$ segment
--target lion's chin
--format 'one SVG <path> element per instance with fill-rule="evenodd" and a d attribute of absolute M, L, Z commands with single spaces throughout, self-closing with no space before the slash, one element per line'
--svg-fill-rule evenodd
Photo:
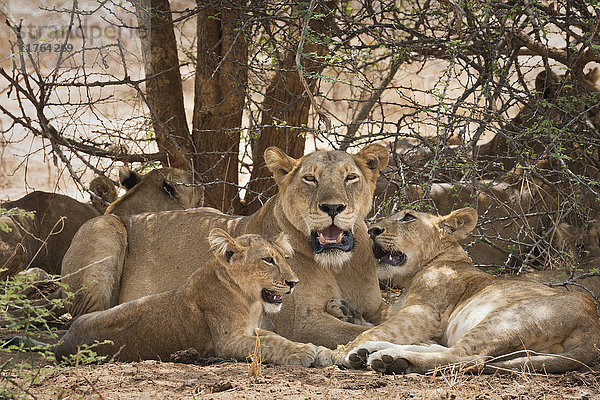
<path fill-rule="evenodd" d="M 396 276 L 399 272 L 398 268 L 390 264 L 386 263 L 378 263 L 378 266 L 376 270 L 376 273 L 378 280 L 382 281 L 386 280 L 391 279 Z"/>
<path fill-rule="evenodd" d="M 275 292 L 265 288 L 263 288 L 261 292 L 261 296 L 263 301 L 263 311 L 266 313 L 275 313 L 281 311 L 282 301 L 282 295 Z"/>
<path fill-rule="evenodd" d="M 336 249 L 329 249 L 329 250 L 319 253 L 314 254 L 315 261 L 319 264 L 324 267 L 332 270 L 335 272 L 341 272 L 344 263 L 350 260 L 352 253 L 347 251 L 344 251 Z"/>
<path fill-rule="evenodd" d="M 263 312 L 266 314 L 272 314 L 277 313 L 281 310 L 282 306 L 282 305 L 280 302 L 279 304 L 269 303 L 263 302 Z"/>

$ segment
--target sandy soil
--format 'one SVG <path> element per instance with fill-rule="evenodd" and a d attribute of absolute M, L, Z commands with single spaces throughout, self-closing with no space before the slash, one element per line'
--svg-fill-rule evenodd
<path fill-rule="evenodd" d="M 130 363 L 111 363 L 73 367 L 56 365 L 51 357 L 46 359 L 39 355 L 2 351 L 0 355 L 0 365 L 4 365 L 0 377 L 0 399 L 5 399 L 3 393 L 21 394 L 25 398 L 45 400 L 84 399 L 276 399 L 282 398 L 307 400 L 314 399 L 464 399 L 491 400 L 528 399 L 578 399 L 585 400 L 600 399 L 600 371 L 600 364 L 594 364 L 590 370 L 570 372 L 562 375 L 547 375 L 524 373 L 493 375 L 472 375 L 450 370 L 428 375 L 411 374 L 405 375 L 382 375 L 373 371 L 361 370 L 341 370 L 337 368 L 309 368 L 290 366 L 262 365 L 259 377 L 250 377 L 249 363 L 212 359 L 200 359 L 186 352 L 177 355 L 178 362 L 145 361 Z M 38 339 L 53 343 L 45 336 L 34 335 Z"/>
<path fill-rule="evenodd" d="M 145 361 L 137 363 L 115 363 L 41 372 L 35 385 L 26 380 L 16 380 L 31 397 L 38 399 L 96 398 L 105 399 L 274 399 L 285 397 L 291 399 L 452 399 L 600 399 L 598 374 L 590 372 L 573 372 L 559 376 L 547 376 L 524 374 L 489 376 L 464 375 L 459 373 L 447 373 L 434 376 L 426 376 L 413 374 L 398 376 L 384 376 L 372 371 L 341 370 L 330 368 L 311 368 L 263 365 L 260 377 L 248 377 L 248 364 L 227 362 L 204 366 L 153 361 Z"/>

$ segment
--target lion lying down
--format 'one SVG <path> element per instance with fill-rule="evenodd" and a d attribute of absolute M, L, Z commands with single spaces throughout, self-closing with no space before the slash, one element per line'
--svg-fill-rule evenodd
<path fill-rule="evenodd" d="M 107 204 L 115 200 L 119 194 L 112 180 L 102 176 L 97 176 L 90 182 L 89 189 L 93 196 L 90 203 L 84 203 L 63 194 L 40 191 L 34 191 L 19 199 L 11 201 L 0 202 L 0 207 L 6 210 L 19 209 L 27 211 L 29 216 L 18 213 L 11 216 L 0 216 L 0 222 L 11 228 L 7 231 L 0 230 L 0 268 L 6 269 L 0 272 L 0 279 L 2 280 L 32 266 L 40 267 L 49 273 L 59 274 L 63 257 L 73 237 L 81 225 L 88 220 L 100 215 L 105 211 Z"/>
<path fill-rule="evenodd" d="M 426 372 L 442 366 L 459 363 L 489 372 L 508 369 L 523 369 L 558 373 L 582 367 L 597 358 L 600 341 L 600 324 L 593 301 L 586 294 L 561 291 L 523 278 L 498 278 L 476 269 L 458 241 L 465 238 L 476 224 L 477 214 L 472 208 L 462 208 L 442 217 L 406 210 L 384 219 L 369 230 L 374 242 L 373 251 L 379 262 L 378 275 L 380 279 L 396 276 L 402 282 L 404 291 L 402 307 L 382 324 L 364 332 L 347 345 L 345 357 L 340 363 L 356 368 L 368 366 L 378 371 L 391 373 L 408 372 Z"/>
<path fill-rule="evenodd" d="M 285 232 L 296 253 L 289 263 L 301 282 L 284 303 L 281 312 L 267 316 L 262 322 L 289 340 L 308 342 L 333 348 L 354 339 L 368 327 L 351 322 L 377 324 L 387 316 L 388 307 L 382 300 L 376 275 L 377 264 L 370 252 L 371 244 L 364 219 L 371 208 L 376 179 L 388 163 L 388 151 L 381 145 L 371 144 L 354 154 L 337 151 L 316 151 L 296 160 L 273 146 L 264 152 L 265 161 L 278 186 L 278 193 L 264 204 L 261 209 L 249 216 L 228 215 L 211 208 L 200 208 L 121 217 L 108 214 L 85 223 L 75 236 L 62 264 L 63 280 L 76 295 L 69 310 L 73 317 L 107 309 L 125 302 L 180 286 L 197 269 L 197 259 L 205 260 L 212 256 L 205 235 L 216 226 L 236 237 L 245 234 L 271 235 Z M 331 314 L 331 298 L 341 299 L 356 312 L 356 318 L 341 321 Z"/>
<path fill-rule="evenodd" d="M 76 353 L 81 345 L 109 339 L 115 344 L 98 346 L 98 354 L 113 356 L 121 361 L 133 361 L 143 359 L 159 359 L 168 360 L 171 353 L 181 349 L 194 348 L 203 356 L 214 356 L 244 360 L 253 353 L 253 349 L 257 342 L 255 334 L 260 336 L 261 356 L 268 362 L 278 364 L 291 364 L 307 366 L 319 363 L 318 354 L 326 349 L 309 343 L 303 344 L 290 341 L 274 333 L 257 329 L 262 311 L 273 313 L 280 310 L 283 294 L 290 293 L 298 280 L 285 258 L 291 256 L 293 251 L 285 235 L 281 234 L 273 242 L 254 234 L 241 235 L 235 240 L 221 229 L 215 228 L 208 235 L 214 258 L 194 273 L 178 288 L 130 301 L 108 310 L 91 313 L 77 318 L 54 350 L 58 360 L 67 355 Z"/>

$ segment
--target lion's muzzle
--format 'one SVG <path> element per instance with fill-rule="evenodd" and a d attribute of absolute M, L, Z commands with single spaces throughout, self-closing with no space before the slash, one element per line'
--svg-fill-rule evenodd
<path fill-rule="evenodd" d="M 399 266 L 405 263 L 407 258 L 406 254 L 399 251 L 393 250 L 384 250 L 378 243 L 374 242 L 372 247 L 373 253 L 380 263 L 389 264 L 393 266 Z"/>
<path fill-rule="evenodd" d="M 351 251 L 354 247 L 354 238 L 352 232 L 349 230 L 344 231 L 335 225 L 330 225 L 330 226 L 321 231 L 315 231 L 311 232 L 311 244 L 315 254 L 319 254 L 328 249 L 338 249 L 347 252 Z"/>
<path fill-rule="evenodd" d="M 265 302 L 271 304 L 281 304 L 282 302 L 282 296 L 272 291 L 263 288 L 262 291 L 262 297 Z"/>

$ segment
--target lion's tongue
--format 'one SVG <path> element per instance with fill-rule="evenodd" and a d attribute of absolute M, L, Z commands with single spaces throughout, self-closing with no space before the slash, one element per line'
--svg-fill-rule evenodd
<path fill-rule="evenodd" d="M 334 225 L 331 225 L 322 231 L 318 232 L 320 245 L 323 245 L 333 243 L 340 243 L 342 239 L 343 235 L 343 230 Z"/>

